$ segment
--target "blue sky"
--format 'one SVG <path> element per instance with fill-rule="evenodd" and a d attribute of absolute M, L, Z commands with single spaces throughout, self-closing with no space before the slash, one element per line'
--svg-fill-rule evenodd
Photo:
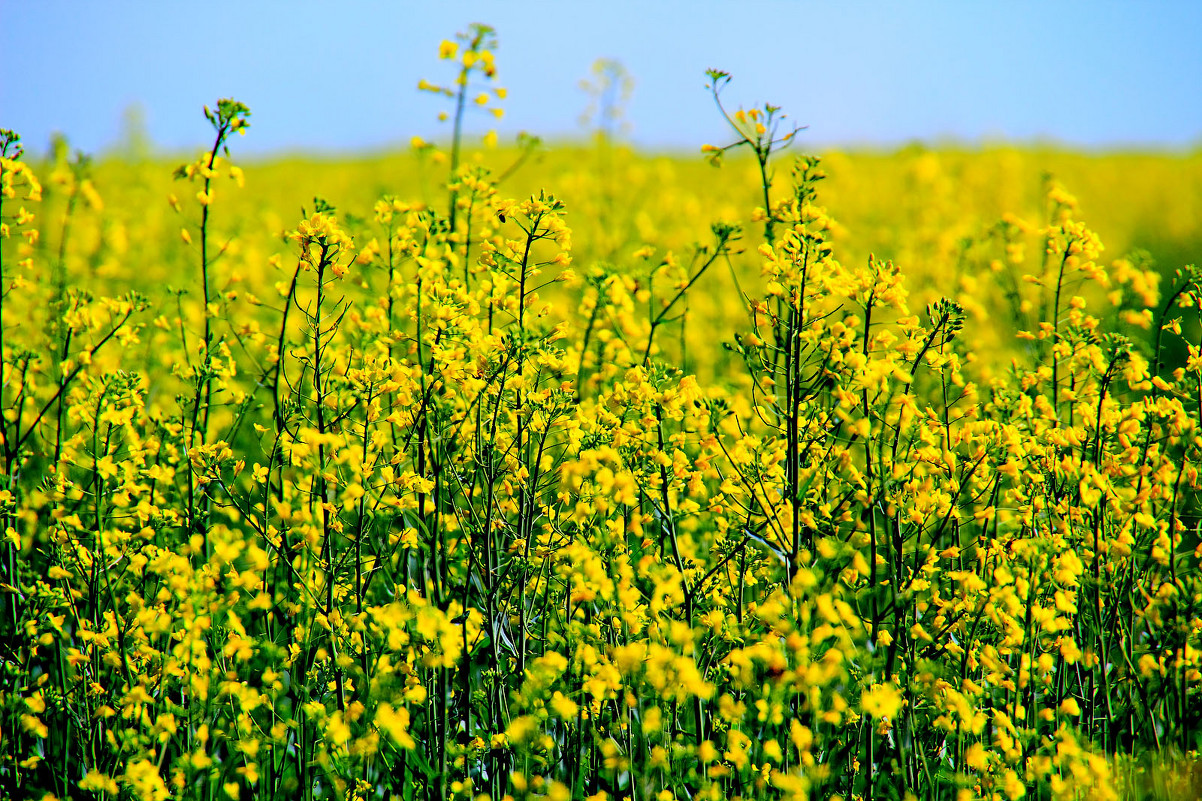
<path fill-rule="evenodd" d="M 868 144 L 890 146 L 915 140 L 1026 141 L 1046 139 L 1081 148 L 1184 148 L 1202 141 L 1202 2 L 1191 0 L 996 2 L 754 2 L 625 2 L 285 2 L 212 0 L 203 3 L 58 0 L 0 0 L 0 127 L 16 129 L 34 150 L 43 149 L 53 131 L 64 131 L 75 146 L 94 153 L 118 141 L 126 108 L 140 104 L 151 139 L 162 149 L 201 148 L 208 133 L 200 106 L 231 95 L 252 108 L 252 129 L 237 145 L 241 152 L 374 150 L 448 132 L 435 118 L 444 103 L 415 89 L 418 79 L 445 80 L 450 66 L 437 60 L 438 43 L 478 20 L 497 27 L 499 83 L 510 90 L 499 130 L 503 140 L 524 129 L 550 139 L 582 135 L 579 118 L 588 101 L 578 84 L 599 56 L 620 60 L 637 82 L 627 110 L 632 141 L 647 148 L 694 150 L 705 142 L 723 143 L 723 130 L 704 86 L 708 66 L 735 75 L 724 97 L 733 106 L 772 102 L 808 128 L 805 140 L 815 146 Z M 471 116 L 468 128 L 481 133 L 493 123 L 484 114 Z"/>

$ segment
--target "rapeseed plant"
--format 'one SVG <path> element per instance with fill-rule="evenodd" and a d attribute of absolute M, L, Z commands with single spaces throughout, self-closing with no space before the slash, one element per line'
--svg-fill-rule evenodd
<path fill-rule="evenodd" d="M 196 188 L 125 219 L 119 201 L 141 178 L 58 153 L 44 188 L 14 133 L 0 130 L 0 429 L 5 467 L 0 492 L 0 788 L 11 798 L 490 798 L 1102 798 L 1185 786 L 1195 774 L 1202 630 L 1198 496 L 1202 275 L 1192 266 L 1162 277 L 1139 252 L 1104 262 L 1102 240 L 1063 185 L 1047 180 L 1034 217 L 955 203 L 951 155 L 902 156 L 904 202 L 883 240 L 856 244 L 871 215 L 843 224 L 821 203 L 851 169 L 847 157 L 779 159 L 796 134 L 773 105 L 728 114 L 719 95 L 730 76 L 711 70 L 711 90 L 737 139 L 708 157 L 746 147 L 755 180 L 728 192 L 747 208 L 709 206 L 673 178 L 674 165 L 608 152 L 605 178 L 539 167 L 550 186 L 630 188 L 629 203 L 593 198 L 606 230 L 548 191 L 512 194 L 462 147 L 462 116 L 495 77 L 495 32 L 478 25 L 438 51 L 457 68 L 453 87 L 422 86 L 454 102 L 447 180 L 431 198 L 400 185 L 360 205 L 314 198 L 297 221 L 226 192 L 267 173 L 232 165 L 227 140 L 247 128 L 249 109 L 229 99 L 206 111 L 215 143 L 176 175 Z M 492 108 L 505 92 L 489 87 L 477 105 Z"/>

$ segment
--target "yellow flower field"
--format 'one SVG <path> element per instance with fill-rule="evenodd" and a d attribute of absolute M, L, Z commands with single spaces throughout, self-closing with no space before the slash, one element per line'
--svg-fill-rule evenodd
<path fill-rule="evenodd" d="M 0 131 L 0 517 L 0 798 L 63 799 L 834 799 L 1190 798 L 1202 791 L 1202 497 L 1202 270 L 1202 155 L 1081 154 L 1009 147 L 811 155 L 775 108 L 732 109 L 721 95 L 731 76 L 708 74 L 730 137 L 684 157 L 637 154 L 602 133 L 591 146 L 498 145 L 461 134 L 463 106 L 505 107 L 492 30 L 479 26 L 438 46 L 438 76 L 419 88 L 446 96 L 448 142 L 346 161 L 241 161 L 239 134 L 254 135 L 252 110 L 225 98 L 197 115 L 197 152 L 180 164 L 137 156 L 25 158 L 17 134 Z"/>

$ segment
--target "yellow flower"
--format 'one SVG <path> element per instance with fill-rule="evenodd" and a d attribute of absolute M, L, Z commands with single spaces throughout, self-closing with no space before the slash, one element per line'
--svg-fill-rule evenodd
<path fill-rule="evenodd" d="M 900 692 L 893 685 L 877 683 L 873 685 L 861 695 L 861 707 L 864 714 L 879 718 L 895 718 L 901 707 L 902 699 Z"/>
<path fill-rule="evenodd" d="M 49 732 L 48 728 L 39 718 L 33 715 L 26 714 L 21 716 L 21 728 L 39 738 L 45 738 L 49 736 Z"/>
<path fill-rule="evenodd" d="M 381 732 L 385 733 L 400 747 L 411 751 L 417 744 L 409 733 L 410 719 L 408 708 L 402 707 L 395 710 L 390 704 L 383 703 L 376 709 L 375 723 Z"/>
<path fill-rule="evenodd" d="M 115 780 L 109 776 L 90 769 L 79 783 L 79 789 L 89 792 L 100 792 L 112 796 L 116 796 L 118 792 L 118 786 Z"/>
<path fill-rule="evenodd" d="M 565 696 L 560 691 L 555 691 L 550 700 L 550 705 L 553 711 L 562 719 L 566 721 L 573 721 L 577 716 L 579 712 L 579 706 L 573 701 Z"/>

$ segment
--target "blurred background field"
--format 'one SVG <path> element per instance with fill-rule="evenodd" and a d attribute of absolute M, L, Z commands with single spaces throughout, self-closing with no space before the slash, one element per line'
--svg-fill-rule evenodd
<path fill-rule="evenodd" d="M 826 174 L 819 199 L 837 224 L 832 234 L 846 263 L 862 263 L 871 255 L 896 261 L 908 277 L 917 307 L 943 295 L 973 294 L 973 277 L 988 264 L 979 247 L 1008 214 L 1037 228 L 1048 220 L 1047 189 L 1055 182 L 1078 199 L 1079 213 L 1104 244 L 1103 264 L 1129 256 L 1167 276 L 1198 259 L 1202 244 L 1202 154 L 1136 153 L 1093 154 L 1035 147 L 935 148 L 914 145 L 891 151 L 829 151 L 822 154 Z M 763 200 L 754 161 L 735 155 L 717 169 L 697 154 L 650 154 L 598 139 L 591 146 L 543 144 L 531 151 L 502 148 L 466 152 L 465 163 L 491 166 L 493 175 L 508 173 L 497 189 L 500 196 L 522 198 L 546 189 L 564 201 L 573 237 L 573 266 L 581 273 L 600 264 L 637 272 L 633 254 L 645 245 L 687 261 L 715 222 L 738 223 L 751 233 L 760 225 L 751 219 Z M 243 289 L 268 299 L 287 269 L 288 244 L 284 237 L 318 195 L 344 213 L 361 246 L 380 233 L 372 224 L 372 205 L 386 194 L 417 205 L 445 203 L 446 163 L 429 152 L 407 150 L 373 156 L 234 158 L 244 168 L 245 187 L 216 183 L 214 224 L 219 240 L 231 243 L 214 273 L 224 282 L 235 276 Z M 68 245 L 73 282 L 98 294 L 192 287 L 193 257 L 178 231 L 189 222 L 170 206 L 187 189 L 171 177 L 178 162 L 142 155 L 127 147 L 96 162 L 91 180 L 105 203 L 100 210 L 81 204 L 73 214 Z M 734 284 L 759 280 L 759 260 L 753 235 L 724 268 L 710 271 L 690 295 L 687 317 L 700 343 L 688 368 L 711 378 L 714 341 L 726 339 L 746 320 Z M 62 241 L 54 221 L 66 203 L 49 181 L 40 249 L 57 249 Z M 789 159 L 808 150 L 802 141 L 778 157 L 777 186 L 786 182 Z M 549 291 L 565 317 L 574 313 L 576 292 L 557 295 L 554 285 Z"/>

